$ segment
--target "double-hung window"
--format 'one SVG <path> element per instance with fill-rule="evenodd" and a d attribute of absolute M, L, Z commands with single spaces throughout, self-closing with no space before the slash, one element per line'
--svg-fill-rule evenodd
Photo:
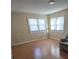
<path fill-rule="evenodd" d="M 50 21 L 51 26 L 51 30 L 54 30 L 52 31 L 57 30 L 55 31 L 61 30 L 59 31 L 64 30 L 64 16 L 60 16 L 62 17 L 57 17 L 51 18 L 51 23 Z"/>
<path fill-rule="evenodd" d="M 38 31 L 38 28 L 37 19 L 29 19 L 28 22 L 29 22 L 30 30 L 31 31 Z"/>
<path fill-rule="evenodd" d="M 38 24 L 39 28 L 40 32 L 41 30 L 45 30 L 46 29 L 45 25 L 45 21 L 46 20 L 42 19 L 37 20 L 39 21 L 39 26 Z"/>
<path fill-rule="evenodd" d="M 34 19 L 30 18 L 28 21 L 29 23 L 30 31 L 44 31 L 46 28 L 45 23 L 45 19 Z"/>
<path fill-rule="evenodd" d="M 63 16 L 61 17 L 57 17 L 57 30 L 64 30 L 64 17 Z"/>

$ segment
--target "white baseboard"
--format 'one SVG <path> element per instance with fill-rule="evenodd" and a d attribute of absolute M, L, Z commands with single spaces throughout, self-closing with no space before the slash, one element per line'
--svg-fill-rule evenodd
<path fill-rule="evenodd" d="M 58 38 L 50 37 L 49 39 L 60 40 Z"/>
<path fill-rule="evenodd" d="M 29 41 L 28 41 L 15 44 L 12 44 L 12 46 L 20 45 L 21 44 L 28 43 L 39 40 L 45 40 L 43 39 L 34 39 Z"/>
<path fill-rule="evenodd" d="M 49 37 L 51 38 L 48 39 L 60 41 L 60 39 L 56 38 Z"/>
<path fill-rule="evenodd" d="M 20 45 L 21 44 L 28 43 L 39 40 L 43 40 L 47 38 L 43 38 L 41 39 L 35 39 L 23 42 L 21 42 L 16 44 L 12 44 L 12 46 Z M 55 38 L 48 38 L 51 39 L 59 41 L 59 39 Z"/>

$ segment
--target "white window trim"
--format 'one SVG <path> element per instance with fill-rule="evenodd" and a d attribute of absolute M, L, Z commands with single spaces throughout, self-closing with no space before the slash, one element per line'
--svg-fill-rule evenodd
<path fill-rule="evenodd" d="M 57 23 L 56 26 L 56 30 L 52 30 L 51 27 L 51 20 L 52 18 L 56 18 L 56 22 L 57 22 L 57 18 L 60 17 L 65 17 L 63 16 L 57 16 L 59 17 L 55 16 L 57 17 L 51 17 L 50 22 L 50 28 L 51 32 L 64 32 L 64 29 L 65 27 L 63 23 L 63 28 L 64 26 L 63 30 L 57 30 Z"/>
<path fill-rule="evenodd" d="M 42 18 L 38 18 L 38 19 L 36 18 L 30 18 L 27 20 L 32 19 L 36 19 L 37 20 L 37 24 L 38 30 L 35 31 L 31 31 L 30 29 L 30 25 L 28 20 L 28 23 L 30 32 L 45 32 L 46 30 L 46 19 Z M 39 19 L 40 19 L 44 19 L 45 21 L 45 30 L 40 30 L 39 27 Z"/>

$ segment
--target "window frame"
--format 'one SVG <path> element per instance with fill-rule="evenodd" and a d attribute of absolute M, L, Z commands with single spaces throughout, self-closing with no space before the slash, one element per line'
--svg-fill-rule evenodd
<path fill-rule="evenodd" d="M 42 20 L 44 20 L 44 24 L 41 24 L 41 25 L 40 24 L 39 20 L 41 20 L 41 18 L 39 19 L 38 20 L 38 27 L 39 31 L 46 31 L 46 23 L 45 19 L 43 19 Z M 43 25 L 45 26 L 45 29 L 44 30 L 40 30 L 40 25 L 41 26 Z"/>
<path fill-rule="evenodd" d="M 64 23 L 65 23 L 63 18 L 63 30 L 57 30 L 57 26 L 58 26 L 57 22 L 58 18 L 57 20 L 58 17 L 63 17 L 64 19 L 64 16 L 58 16 L 54 17 L 51 17 L 50 20 L 50 30 L 54 32 L 63 32 L 64 30 Z M 56 18 L 56 29 L 55 30 L 51 29 L 51 25 L 52 27 L 51 22 L 51 20 L 54 18 Z"/>
<path fill-rule="evenodd" d="M 30 19 L 34 19 L 37 20 L 34 18 L 29 18 L 28 23 L 29 26 L 29 30 L 32 32 L 34 32 L 38 31 L 38 24 L 35 26 L 37 26 L 37 30 L 34 30 L 32 31 L 31 26 L 34 26 L 36 24 L 30 24 L 30 20 L 29 22 Z M 36 22 L 37 22 L 37 21 L 36 20 Z"/>
<path fill-rule="evenodd" d="M 42 32 L 46 31 L 46 22 L 44 18 L 38 18 L 40 19 L 34 18 L 29 18 L 28 21 L 29 28 L 30 32 Z M 31 27 L 29 23 L 29 19 L 36 19 L 37 25 L 38 30 L 34 31 L 31 31 L 31 28 L 29 27 Z M 45 30 L 40 30 L 39 20 L 42 19 L 43 19 L 45 23 Z"/>

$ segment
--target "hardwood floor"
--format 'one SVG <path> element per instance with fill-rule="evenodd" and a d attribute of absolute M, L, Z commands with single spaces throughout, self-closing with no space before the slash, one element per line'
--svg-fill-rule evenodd
<path fill-rule="evenodd" d="M 37 40 L 39 41 L 30 42 L 32 43 L 27 43 L 19 45 L 12 47 L 12 51 L 13 53 L 14 59 L 68 59 L 68 57 L 67 53 L 63 52 L 65 51 L 60 51 L 59 46 L 59 42 L 55 40 Z"/>

